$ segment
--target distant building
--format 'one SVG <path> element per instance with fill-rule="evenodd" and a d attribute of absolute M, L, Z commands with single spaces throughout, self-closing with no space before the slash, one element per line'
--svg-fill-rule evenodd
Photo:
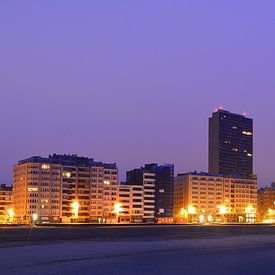
<path fill-rule="evenodd" d="M 178 221 L 187 222 L 198 222 L 202 223 L 223 222 L 245 222 L 254 223 L 256 218 L 257 198 L 257 178 L 251 178 L 247 179 L 238 177 L 231 177 L 215 174 L 193 172 L 195 173 L 191 173 L 179 174 L 175 179 L 174 196 L 175 212 L 175 217 Z"/>
<path fill-rule="evenodd" d="M 258 217 L 260 222 L 267 222 L 274 223 L 275 221 L 275 183 L 272 183 L 270 187 L 268 187 L 262 188 L 258 190 L 258 197 L 257 201 L 258 211 Z"/>
<path fill-rule="evenodd" d="M 117 212 L 118 217 L 117 218 L 117 222 L 122 223 L 142 223 L 144 218 L 144 187 L 141 185 L 130 185 L 122 184 L 118 186 L 118 194 L 117 203 L 119 203 L 119 206 L 120 210 L 118 214 Z"/>
<path fill-rule="evenodd" d="M 8 210 L 12 208 L 12 187 L 8 186 L 4 184 L 1 184 L 0 187 L 0 223 L 5 223 L 9 222 L 12 217 L 10 217 Z"/>
<path fill-rule="evenodd" d="M 143 188 L 144 193 L 143 197 L 144 207 L 143 218 L 143 222 L 150 223 L 154 223 L 155 221 L 155 217 L 156 197 L 155 193 L 156 189 L 156 174 L 145 170 L 146 169 L 142 168 L 140 169 L 136 169 L 129 171 L 126 174 L 127 180 L 127 185 L 129 185 L 142 186 Z"/>
<path fill-rule="evenodd" d="M 244 115 L 234 114 L 224 110 L 218 110 L 213 113 L 211 118 L 209 118 L 209 173 L 229 175 L 238 175 L 245 178 L 249 178 L 253 173 L 253 120 Z"/>
<path fill-rule="evenodd" d="M 155 198 L 156 202 L 155 207 L 155 216 L 157 219 L 164 220 L 168 218 L 173 218 L 174 198 L 174 165 L 172 164 L 159 165 L 155 163 L 151 164 L 145 164 L 144 169 L 151 172 L 155 174 L 156 183 L 156 189 Z"/>
<path fill-rule="evenodd" d="M 14 206 L 15 214 L 21 222 L 28 222 L 37 221 L 46 223 L 51 222 L 99 222 L 110 221 L 115 218 L 113 211 L 114 204 L 117 197 L 118 173 L 116 164 L 108 164 L 94 161 L 94 159 L 72 155 L 54 155 L 44 158 L 37 156 L 20 161 L 14 167 L 13 177 L 14 195 Z"/>

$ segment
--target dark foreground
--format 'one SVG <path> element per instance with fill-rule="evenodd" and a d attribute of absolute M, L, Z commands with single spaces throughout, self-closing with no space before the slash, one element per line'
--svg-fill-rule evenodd
<path fill-rule="evenodd" d="M 0 228 L 0 245 L 1 257 L 0 274 L 132 274 L 273 274 L 275 269 L 275 227 L 257 225 L 253 226 L 134 226 L 130 227 L 116 226 L 101 227 L 83 226 L 75 226 L 52 228 L 41 227 L 29 228 Z"/>

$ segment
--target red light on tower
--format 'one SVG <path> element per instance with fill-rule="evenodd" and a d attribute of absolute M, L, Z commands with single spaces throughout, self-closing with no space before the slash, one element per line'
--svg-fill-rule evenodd
<path fill-rule="evenodd" d="M 214 109 L 214 112 L 218 112 L 218 111 L 223 109 L 223 106 L 221 104 L 219 107 Z"/>

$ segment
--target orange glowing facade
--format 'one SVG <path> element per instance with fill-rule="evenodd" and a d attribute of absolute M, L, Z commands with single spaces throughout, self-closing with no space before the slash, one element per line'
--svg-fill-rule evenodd
<path fill-rule="evenodd" d="M 118 196 L 117 201 L 121 206 L 121 211 L 118 215 L 118 222 L 125 223 L 141 223 L 145 220 L 144 213 L 144 187 L 140 185 L 125 185 L 123 184 L 118 186 Z"/>
<path fill-rule="evenodd" d="M 272 183 L 270 187 L 268 187 L 262 188 L 258 190 L 258 220 L 259 222 L 263 222 L 274 223 L 275 221 L 275 183 Z"/>
<path fill-rule="evenodd" d="M 252 178 L 246 179 L 242 178 L 225 176 L 205 173 L 195 173 L 180 174 L 175 178 L 174 193 L 175 217 L 178 221 L 203 223 L 224 222 L 247 222 L 252 223 L 256 221 L 257 197 L 257 178 Z"/>
<path fill-rule="evenodd" d="M 41 222 L 47 223 L 58 222 L 108 222 L 114 219 L 113 209 L 117 196 L 117 186 L 118 182 L 117 175 L 117 168 L 115 164 L 108 164 L 94 161 L 93 159 L 71 155 L 54 155 L 48 158 L 34 157 L 25 160 L 19 161 L 18 165 L 14 165 L 13 180 L 14 208 L 16 216 L 19 222 L 25 223 L 32 222 L 34 215 Z M 72 205 L 77 201 L 79 206 L 76 217 Z"/>

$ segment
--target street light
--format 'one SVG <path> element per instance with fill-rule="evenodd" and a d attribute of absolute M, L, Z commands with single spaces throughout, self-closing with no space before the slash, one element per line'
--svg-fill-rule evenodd
<path fill-rule="evenodd" d="M 38 214 L 36 213 L 35 212 L 32 216 L 33 222 L 36 222 L 38 219 Z"/>
<path fill-rule="evenodd" d="M 190 205 L 188 207 L 188 215 L 190 215 L 191 221 L 192 224 L 192 215 L 196 214 L 196 208 L 194 206 Z"/>
<path fill-rule="evenodd" d="M 13 218 L 15 215 L 14 210 L 11 208 L 10 207 L 7 211 L 8 215 L 8 220 L 12 222 L 13 222 Z"/>
<path fill-rule="evenodd" d="M 122 210 L 121 205 L 121 203 L 115 203 L 114 206 L 114 211 L 112 211 L 116 214 L 116 218 L 118 224 L 118 219 L 119 215 Z"/>
<path fill-rule="evenodd" d="M 220 205 L 216 207 L 219 209 L 219 215 L 222 215 L 222 220 L 224 223 L 225 217 L 226 212 L 227 214 L 227 209 L 225 205 Z"/>
<path fill-rule="evenodd" d="M 78 201 L 74 201 L 71 206 L 73 210 L 72 209 L 74 216 L 74 218 L 77 219 L 78 218 L 79 206 L 79 202 Z"/>

